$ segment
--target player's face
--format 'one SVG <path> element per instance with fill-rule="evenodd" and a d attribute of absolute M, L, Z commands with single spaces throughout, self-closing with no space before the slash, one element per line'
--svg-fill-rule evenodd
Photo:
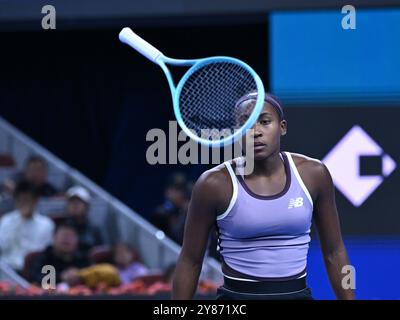
<path fill-rule="evenodd" d="M 268 157 L 275 152 L 280 151 L 280 140 L 281 136 L 286 134 L 286 120 L 281 121 L 277 112 L 273 106 L 266 102 L 264 105 L 259 117 L 257 121 L 249 131 L 242 139 L 243 146 L 246 146 L 246 149 L 252 148 L 254 152 L 254 160 L 262 160 Z M 243 106 L 244 115 L 252 113 L 251 103 L 247 106 Z"/>

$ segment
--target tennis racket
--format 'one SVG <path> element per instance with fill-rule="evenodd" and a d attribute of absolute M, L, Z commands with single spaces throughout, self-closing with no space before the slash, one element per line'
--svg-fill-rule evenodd
<path fill-rule="evenodd" d="M 188 60 L 168 58 L 156 48 L 137 35 L 129 28 L 123 28 L 119 35 L 120 41 L 129 45 L 147 58 L 161 67 L 167 78 L 171 91 L 174 111 L 178 124 L 188 136 L 199 143 L 207 146 L 218 147 L 233 143 L 245 134 L 256 122 L 264 104 L 264 87 L 260 78 L 252 68 L 241 60 L 230 57 L 222 56 Z M 257 92 L 255 104 L 251 112 L 245 120 L 238 120 L 236 103 L 243 96 L 250 92 Z M 176 66 L 189 67 L 176 86 L 169 70 L 167 64 Z"/>

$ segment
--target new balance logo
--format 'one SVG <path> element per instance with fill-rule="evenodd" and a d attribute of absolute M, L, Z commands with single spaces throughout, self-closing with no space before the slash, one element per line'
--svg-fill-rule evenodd
<path fill-rule="evenodd" d="M 303 199 L 302 197 L 299 197 L 295 198 L 291 198 L 288 206 L 288 209 L 297 208 L 303 206 Z"/>

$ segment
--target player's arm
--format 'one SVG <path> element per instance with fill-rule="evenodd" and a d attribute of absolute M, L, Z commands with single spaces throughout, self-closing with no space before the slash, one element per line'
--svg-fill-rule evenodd
<path fill-rule="evenodd" d="M 178 259 L 174 275 L 172 297 L 174 299 L 191 299 L 196 291 L 209 236 L 210 231 L 215 221 L 218 199 L 218 189 L 220 189 L 220 173 L 211 171 L 206 171 L 199 179 L 194 186 L 186 220 L 182 250 Z"/>
<path fill-rule="evenodd" d="M 338 299 L 354 299 L 354 293 L 352 289 L 345 289 L 342 285 L 342 279 L 346 274 L 341 273 L 344 265 L 349 265 L 349 261 L 345 247 L 342 239 L 337 209 L 335 199 L 335 194 L 333 182 L 330 174 L 324 163 L 313 164 L 313 175 L 317 183 L 317 197 L 314 204 L 314 220 L 316 224 L 318 232 L 325 264 L 331 285 Z"/>

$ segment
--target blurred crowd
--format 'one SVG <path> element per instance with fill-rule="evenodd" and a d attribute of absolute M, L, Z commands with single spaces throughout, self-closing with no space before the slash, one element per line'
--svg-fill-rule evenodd
<path fill-rule="evenodd" d="M 194 182 L 188 179 L 184 173 L 180 172 L 174 172 L 168 178 L 164 190 L 164 199 L 161 205 L 157 206 L 152 212 L 150 220 L 153 224 L 165 232 L 165 234 L 180 245 L 182 245 L 183 240 L 186 217 L 188 209 L 193 186 Z M 219 255 L 217 251 L 217 236 L 215 228 L 210 234 L 208 249 L 208 255 L 217 259 L 219 259 Z"/>
<path fill-rule="evenodd" d="M 48 271 L 43 269 L 44 266 L 52 266 L 55 270 L 55 279 L 57 291 L 68 291 L 72 288 L 83 287 L 92 290 L 118 288 L 132 289 L 132 283 L 139 293 L 146 283 L 156 283 L 158 290 L 170 290 L 174 265 L 169 266 L 166 270 L 157 271 L 151 270 L 143 263 L 137 250 L 126 243 L 118 243 L 111 246 L 104 241 L 101 230 L 90 222 L 89 215 L 92 197 L 88 190 L 78 185 L 69 187 L 65 190 L 59 190 L 48 181 L 48 165 L 42 157 L 32 156 L 27 160 L 23 170 L 6 177 L 0 181 L 0 209 L 0 261 L 13 269 L 33 285 L 43 289 L 43 280 Z M 156 207 L 151 217 L 152 222 L 178 243 L 182 243 L 186 216 L 192 185 L 183 173 L 175 173 L 168 179 L 164 194 L 165 200 L 160 206 Z M 54 216 L 42 214 L 38 208 L 39 200 L 48 198 L 65 199 L 65 207 L 62 213 Z M 4 199 L 13 199 L 6 213 L 1 203 Z"/>
<path fill-rule="evenodd" d="M 56 283 L 71 286 L 87 282 L 91 286 L 98 280 L 111 286 L 130 282 L 141 276 L 150 275 L 150 270 L 141 262 L 136 250 L 127 244 L 121 243 L 111 246 L 104 243 L 101 231 L 98 227 L 91 224 L 88 216 L 92 198 L 88 190 L 81 186 L 73 186 L 65 190 L 59 190 L 48 181 L 48 165 L 42 157 L 32 156 L 26 162 L 24 170 L 3 179 L 0 188 L 2 199 L 13 198 L 12 211 L 2 213 L 0 219 L 0 261 L 6 264 L 30 282 L 41 287 L 44 274 L 42 270 L 43 266 L 49 265 L 55 267 Z M 38 211 L 38 201 L 44 198 L 65 198 L 65 208 L 63 214 L 54 216 L 47 216 Z"/>

